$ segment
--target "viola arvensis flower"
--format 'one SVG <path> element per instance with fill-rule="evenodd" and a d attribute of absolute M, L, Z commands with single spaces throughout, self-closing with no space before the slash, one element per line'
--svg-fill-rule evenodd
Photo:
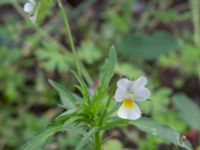
<path fill-rule="evenodd" d="M 37 15 L 37 12 L 35 10 L 36 4 L 35 0 L 28 0 L 25 4 L 23 9 L 25 13 L 26 12 L 29 16 L 30 20 L 34 23 L 35 23 Z"/>
<path fill-rule="evenodd" d="M 122 102 L 122 104 L 119 109 L 118 108 L 117 115 L 121 118 L 126 119 L 135 120 L 140 118 L 142 113 L 136 102 L 140 102 L 144 101 L 148 99 L 151 93 L 150 93 L 149 89 L 144 86 L 147 84 L 147 78 L 143 76 L 142 76 L 137 79 L 138 80 L 132 81 L 131 81 L 125 78 L 121 79 L 117 82 L 117 88 L 114 97 L 117 102 Z"/>

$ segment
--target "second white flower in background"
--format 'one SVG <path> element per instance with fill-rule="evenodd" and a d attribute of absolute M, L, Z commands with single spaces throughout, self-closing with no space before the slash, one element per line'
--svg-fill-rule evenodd
<path fill-rule="evenodd" d="M 118 108 L 117 115 L 121 118 L 126 119 L 135 120 L 140 118 L 142 113 L 141 112 L 140 108 L 138 106 L 135 102 L 139 102 L 144 101 L 148 99 L 151 93 L 150 93 L 149 89 L 144 86 L 147 84 L 147 78 L 143 76 L 142 76 L 137 79 L 138 80 L 132 81 L 131 81 L 125 78 L 121 79 L 117 82 L 117 88 L 114 97 L 117 102 L 123 102 L 119 109 Z"/>
<path fill-rule="evenodd" d="M 25 3 L 24 7 L 24 11 L 27 13 L 33 13 L 34 10 L 36 5 L 35 0 L 29 0 Z"/>
<path fill-rule="evenodd" d="M 35 0 L 28 0 L 25 4 L 23 9 L 24 11 L 24 12 L 28 13 L 30 19 L 34 24 L 36 22 L 37 12 L 35 10 L 36 4 Z"/>

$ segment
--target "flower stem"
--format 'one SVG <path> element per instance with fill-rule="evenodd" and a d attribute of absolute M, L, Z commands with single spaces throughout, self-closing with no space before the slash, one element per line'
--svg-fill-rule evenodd
<path fill-rule="evenodd" d="M 193 19 L 194 31 L 194 42 L 196 46 L 200 46 L 200 13 L 199 8 L 200 10 L 200 4 L 199 0 L 191 0 L 191 6 Z"/>
<path fill-rule="evenodd" d="M 112 88 L 112 90 L 110 96 L 109 96 L 107 101 L 106 104 L 105 109 L 104 109 L 99 121 L 99 126 L 101 126 L 103 122 L 106 115 L 108 109 L 111 101 L 115 92 L 116 88 Z"/>
<path fill-rule="evenodd" d="M 66 16 L 64 8 L 60 0 L 57 0 L 58 4 L 58 5 L 60 8 L 62 16 L 63 16 L 64 22 L 66 29 L 66 33 L 68 40 L 69 38 L 69 43 L 74 56 L 75 61 L 77 70 L 79 75 L 81 75 L 81 72 L 80 65 L 77 53 L 75 47 L 71 32 L 68 21 L 67 16 Z"/>
<path fill-rule="evenodd" d="M 95 145 L 95 150 L 102 150 L 101 143 L 102 145 L 101 140 L 101 135 L 99 130 L 95 135 L 95 141 L 94 145 L 95 143 L 94 147 Z"/>
<path fill-rule="evenodd" d="M 64 22 L 66 29 L 66 33 L 67 37 L 69 40 L 70 47 L 73 53 L 74 58 L 76 65 L 77 71 L 81 78 L 82 73 L 84 77 L 89 85 L 92 86 L 94 84 L 92 79 L 90 75 L 88 73 L 86 69 L 82 63 L 81 65 L 81 61 L 80 63 L 76 50 L 74 43 L 74 42 L 70 28 L 67 16 L 66 16 L 64 8 L 61 2 L 61 0 L 57 0 L 58 4 L 59 8 L 60 6 L 62 17 L 63 15 Z"/>

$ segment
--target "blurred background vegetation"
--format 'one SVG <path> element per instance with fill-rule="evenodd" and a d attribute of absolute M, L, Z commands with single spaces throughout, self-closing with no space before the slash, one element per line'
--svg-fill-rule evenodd
<path fill-rule="evenodd" d="M 118 51 L 118 62 L 116 66 L 116 77 L 125 76 L 131 79 L 135 79 L 141 75 L 146 75 L 150 81 L 149 86 L 152 92 L 151 100 L 141 105 L 145 116 L 150 116 L 156 120 L 171 127 L 185 135 L 190 140 L 195 150 L 200 150 L 200 39 L 200 4 L 199 0 L 166 0 L 162 1 L 158 0 L 63 0 L 66 12 L 68 15 L 79 57 L 85 67 L 91 75 L 95 83 L 92 84 L 89 77 L 87 82 L 91 83 L 91 88 L 95 88 L 98 83 L 97 79 L 102 62 L 107 55 L 108 50 L 114 42 Z M 60 103 L 57 93 L 50 86 L 48 82 L 49 78 L 61 83 L 74 92 L 74 86 L 75 80 L 70 71 L 75 67 L 73 60 L 72 53 L 69 48 L 65 35 L 65 31 L 62 18 L 57 5 L 54 1 L 45 8 L 45 12 L 38 24 L 32 24 L 23 11 L 23 6 L 26 1 L 1 0 L 0 3 L 0 150 L 17 150 L 27 139 L 31 137 L 40 129 L 44 127 L 63 110 L 58 104 Z M 179 148 L 169 144 L 156 138 L 152 135 L 147 135 L 130 126 L 130 129 L 121 129 L 117 128 L 107 132 L 105 137 L 110 139 L 105 144 L 105 149 L 111 149 L 120 150 L 124 149 L 155 150 L 178 150 Z M 78 139 L 75 134 L 67 133 L 61 133 L 50 139 L 44 149 L 55 150 L 73 149 Z"/>

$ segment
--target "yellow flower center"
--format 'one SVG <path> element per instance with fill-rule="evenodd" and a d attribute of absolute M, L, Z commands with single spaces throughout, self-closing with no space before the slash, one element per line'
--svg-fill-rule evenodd
<path fill-rule="evenodd" d="M 134 101 L 130 98 L 126 99 L 123 101 L 123 106 L 127 109 L 134 107 Z"/>

